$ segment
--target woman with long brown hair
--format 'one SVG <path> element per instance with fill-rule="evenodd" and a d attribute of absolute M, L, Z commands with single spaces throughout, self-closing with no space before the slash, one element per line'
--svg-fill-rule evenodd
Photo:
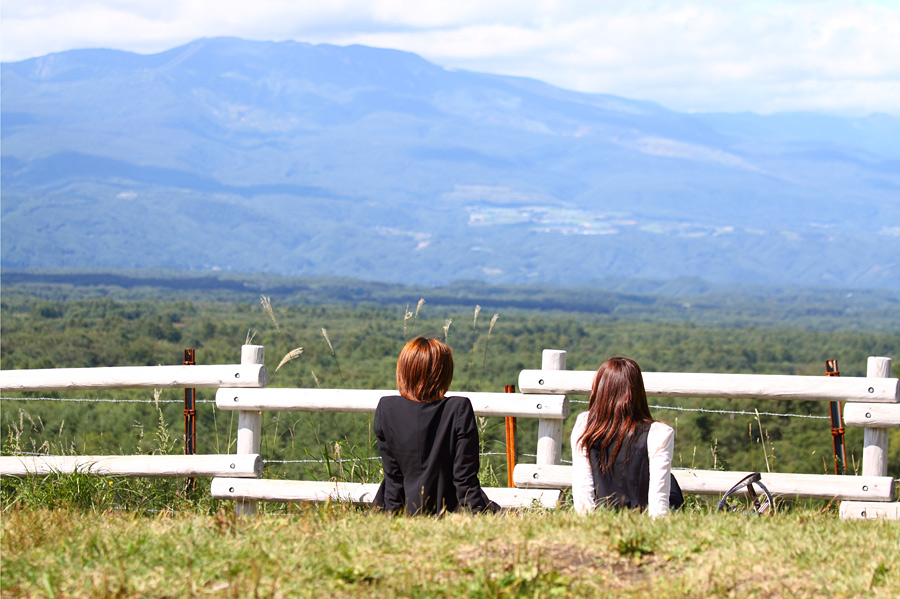
<path fill-rule="evenodd" d="M 453 377 L 452 349 L 437 339 L 417 337 L 404 346 L 398 359 L 396 373 L 399 396 L 382 396 L 375 411 L 374 429 L 382 461 L 384 480 L 375 497 L 374 506 L 392 513 L 404 512 L 408 514 L 437 514 L 465 509 L 475 512 L 498 511 L 499 506 L 487 498 L 479 483 L 479 438 L 473 409 L 468 398 L 459 396 L 445 397 Z"/>
<path fill-rule="evenodd" d="M 674 451 L 674 430 L 664 423 L 654 420 L 650 413 L 641 371 L 638 363 L 627 358 L 614 357 L 601 364 L 593 380 L 588 410 L 577 417 L 571 436 L 573 459 L 573 497 L 576 511 L 587 514 L 598 506 L 614 508 L 633 508 L 645 510 L 653 517 L 665 515 L 670 507 L 677 508 L 683 504 L 680 488 L 671 473 L 671 464 Z"/>

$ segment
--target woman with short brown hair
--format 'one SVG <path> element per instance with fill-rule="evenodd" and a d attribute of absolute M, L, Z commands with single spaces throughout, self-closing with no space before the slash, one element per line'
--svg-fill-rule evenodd
<path fill-rule="evenodd" d="M 465 509 L 475 512 L 498 511 L 499 506 L 487 498 L 478 481 L 479 461 L 479 438 L 473 409 L 468 398 L 455 396 L 445 397 L 451 383 L 453 374 L 452 350 L 437 339 L 417 337 L 404 346 L 398 359 L 396 373 L 399 396 L 382 396 L 375 411 L 374 430 L 382 460 L 384 479 L 374 500 L 374 506 L 392 513 L 435 514 Z"/>

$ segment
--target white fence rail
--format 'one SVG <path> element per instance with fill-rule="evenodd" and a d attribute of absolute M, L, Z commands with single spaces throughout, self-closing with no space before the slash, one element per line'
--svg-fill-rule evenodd
<path fill-rule="evenodd" d="M 261 364 L 117 367 L 10 370 L 0 370 L 0 390 L 11 392 L 92 389 L 144 388 L 184 388 L 257 387 L 267 384 L 266 368 Z M 45 476 L 56 474 L 80 472 L 95 475 L 121 476 L 210 478 L 223 476 L 238 477 L 257 477 L 262 474 L 263 462 L 258 452 L 241 455 L 164 455 L 110 456 L 0 456 L 0 476 Z"/>
<path fill-rule="evenodd" d="M 800 497 L 834 500 L 890 501 L 894 494 L 894 479 L 888 476 L 876 477 L 784 473 L 761 473 L 761 480 L 773 495 L 785 497 Z M 722 495 L 750 472 L 701 470 L 693 469 L 673 469 L 673 473 L 684 493 L 706 495 Z M 515 486 L 524 488 L 551 489 L 572 488 L 572 466 L 539 466 L 531 464 L 517 464 L 514 473 Z"/>
<path fill-rule="evenodd" d="M 211 491 L 213 497 L 223 499 L 292 502 L 346 501 L 358 504 L 370 504 L 373 500 L 379 484 L 371 484 L 336 482 L 302 481 L 226 478 L 216 478 L 212 480 Z M 510 509 L 535 506 L 551 509 L 557 507 L 561 492 L 557 489 L 533 489 L 484 487 L 485 494 L 504 509 Z"/>
<path fill-rule="evenodd" d="M 900 428 L 900 404 L 871 404 L 849 403 L 844 407 L 843 418 L 846 426 L 874 428 Z"/>
<path fill-rule="evenodd" d="M 900 426 L 900 380 L 890 377 L 891 358 L 870 357 L 867 362 L 867 377 L 823 377 L 774 375 L 643 372 L 643 379 L 648 396 L 667 397 L 700 397 L 847 402 L 848 408 L 857 403 L 863 408 L 851 408 L 847 424 L 851 426 L 861 423 L 865 427 L 862 476 L 805 475 L 785 473 L 762 474 L 763 480 L 772 493 L 793 497 L 886 502 L 879 510 L 848 506 L 846 518 L 861 513 L 892 517 L 900 511 L 892 508 L 894 495 L 894 480 L 887 476 L 888 428 Z M 523 370 L 519 377 L 520 391 L 529 394 L 590 394 L 595 371 L 566 371 L 564 355 L 557 366 L 549 368 L 544 364 L 541 370 Z M 534 488 L 565 488 L 571 486 L 571 467 L 559 466 L 557 460 L 554 464 L 517 465 L 514 474 L 514 484 Z M 676 470 L 676 477 L 685 493 L 720 494 L 725 492 L 746 473 L 710 471 Z"/>
<path fill-rule="evenodd" d="M 84 472 L 101 475 L 211 477 L 213 496 L 235 499 L 238 514 L 254 514 L 257 501 L 304 501 L 347 500 L 364 503 L 370 501 L 377 486 L 365 484 L 259 480 L 263 462 L 259 454 L 262 411 L 373 412 L 380 397 L 396 393 L 390 390 L 262 389 L 267 381 L 263 346 L 243 346 L 240 365 L 131 367 L 0 371 L 0 389 L 7 391 L 36 391 L 113 388 L 217 388 L 216 404 L 219 409 L 239 411 L 236 455 L 202 456 L 0 456 L 0 476 L 45 475 L 57 472 Z M 854 518 L 887 517 L 900 519 L 900 504 L 893 503 L 894 479 L 886 476 L 887 428 L 900 427 L 900 381 L 890 376 L 890 358 L 869 358 L 867 377 L 827 377 L 644 372 L 647 395 L 667 397 L 702 397 L 807 400 L 848 402 L 845 417 L 847 426 L 865 426 L 862 476 L 807 475 L 784 473 L 762 474 L 763 482 L 775 495 L 845 500 L 841 517 Z M 514 471 L 515 489 L 485 488 L 489 496 L 506 508 L 531 505 L 556 506 L 561 490 L 571 486 L 571 467 L 560 466 L 563 426 L 570 410 L 567 394 L 589 394 L 594 371 L 566 371 L 566 351 L 544 349 L 541 370 L 522 370 L 519 379 L 520 393 L 465 393 L 480 416 L 509 416 L 539 419 L 536 464 L 519 464 Z M 675 475 L 686 493 L 721 495 L 746 473 L 675 469 Z"/>
<path fill-rule="evenodd" d="M 896 502 L 889 503 L 873 502 L 846 501 L 841 503 L 840 508 L 840 517 L 843 519 L 877 519 L 900 520 L 900 503 Z"/>
<path fill-rule="evenodd" d="M 356 412 L 374 412 L 381 397 L 389 395 L 398 395 L 396 390 L 311 389 L 295 388 L 238 389 L 224 388 L 216 392 L 216 407 L 223 410 L 260 411 Z M 509 416 L 554 419 L 565 419 L 569 414 L 569 403 L 565 395 L 527 395 L 519 393 L 458 392 L 449 391 L 447 396 L 462 395 L 469 398 L 476 414 L 480 416 L 503 417 Z"/>
<path fill-rule="evenodd" d="M 7 392 L 129 388 L 217 388 L 226 386 L 233 387 L 261 387 L 267 383 L 267 373 L 263 364 L 249 365 L 214 365 L 75 368 L 16 370 L 0 370 L 0 389 Z"/>
<path fill-rule="evenodd" d="M 124 456 L 0 456 L 0 476 L 45 476 L 55 474 L 69 474 L 78 472 L 87 474 L 144 477 L 184 477 L 209 478 L 226 476 L 231 477 L 260 477 L 263 469 L 263 461 L 261 455 L 148 455 Z"/>
<path fill-rule="evenodd" d="M 895 378 L 841 377 L 739 374 L 649 372 L 643 372 L 643 378 L 648 396 L 746 399 L 891 403 L 900 402 L 900 381 Z M 518 380 L 520 391 L 530 394 L 590 394 L 594 371 L 546 370 L 522 370 Z"/>

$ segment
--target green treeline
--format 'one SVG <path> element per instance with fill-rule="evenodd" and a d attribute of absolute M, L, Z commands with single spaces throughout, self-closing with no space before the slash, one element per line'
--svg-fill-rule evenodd
<path fill-rule="evenodd" d="M 101 297 L 55 300 L 50 293 L 5 290 L 0 309 L 2 328 L 0 359 L 3 369 L 180 364 L 184 348 L 195 348 L 198 364 L 236 363 L 244 342 L 264 345 L 271 387 L 393 388 L 395 359 L 406 339 L 419 334 L 442 337 L 446 334 L 455 356 L 454 391 L 502 391 L 504 385 L 515 384 L 520 370 L 539 367 L 543 348 L 566 349 L 569 369 L 593 370 L 605 359 L 618 354 L 636 359 L 645 371 L 712 372 L 824 375 L 824 360 L 838 359 L 843 376 L 864 376 L 867 355 L 895 357 L 894 376 L 900 373 L 900 333 L 801 330 L 784 321 L 782 327 L 707 327 L 688 322 L 659 319 L 626 319 L 613 314 L 507 311 L 484 300 L 476 320 L 473 305 L 463 308 L 426 302 L 417 311 L 419 295 L 393 305 L 370 303 L 301 304 L 271 295 L 271 312 L 259 300 L 185 299 L 124 300 Z M 833 473 L 830 422 L 826 419 L 756 416 L 753 411 L 826 417 L 829 411 L 825 402 L 652 399 L 654 416 L 677 428 L 676 466 L 744 470 L 771 471 Z M 182 451 L 182 390 L 163 390 L 156 399 L 151 389 L 25 394 L 31 397 L 116 400 L 103 402 L 17 401 L 4 391 L 0 412 L 4 452 L 63 452 L 80 454 L 178 452 Z M 375 455 L 369 415 L 334 414 L 265 413 L 262 450 L 271 477 L 302 478 L 326 476 L 378 480 L 378 463 L 364 458 Z M 214 390 L 198 390 L 197 452 L 202 454 L 233 451 L 237 416 L 213 410 Z M 518 445 L 523 463 L 533 461 L 537 424 L 533 419 L 519 419 Z M 503 453 L 503 419 L 483 419 L 484 452 Z M 862 430 L 848 429 L 846 442 L 851 468 L 858 468 L 862 450 Z M 888 473 L 900 478 L 900 431 L 893 431 Z M 484 468 L 489 472 L 503 470 L 504 456 L 487 456 Z M 304 352 L 275 371 L 283 356 L 301 346 Z M 586 408 L 584 396 L 572 396 L 573 415 Z M 682 411 L 663 407 L 750 412 L 746 414 Z M 324 457 L 350 459 L 345 465 L 313 463 Z M 491 331 L 493 314 L 500 314 Z"/>

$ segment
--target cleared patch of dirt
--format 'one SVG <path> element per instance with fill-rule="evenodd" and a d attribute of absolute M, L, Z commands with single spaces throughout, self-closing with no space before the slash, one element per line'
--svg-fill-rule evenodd
<path fill-rule="evenodd" d="M 457 559 L 462 569 L 489 569 L 497 571 L 508 571 L 525 566 L 535 567 L 540 572 L 551 572 L 573 580 L 584 580 L 602 584 L 607 587 L 622 588 L 641 586 L 666 573 L 671 576 L 673 566 L 661 558 L 651 555 L 633 558 L 611 553 L 603 547 L 588 548 L 572 543 L 544 542 L 533 542 L 513 543 L 493 540 L 483 544 L 463 546 L 457 551 Z"/>

